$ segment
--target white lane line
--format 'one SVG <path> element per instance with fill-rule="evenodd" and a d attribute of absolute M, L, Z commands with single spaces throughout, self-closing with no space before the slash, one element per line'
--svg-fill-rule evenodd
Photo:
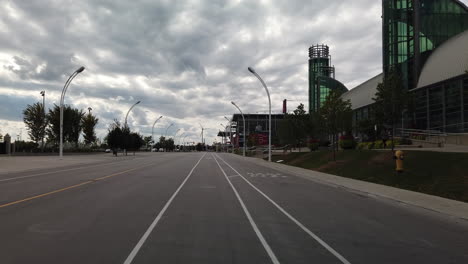
<path fill-rule="evenodd" d="M 57 173 L 71 171 L 83 169 L 90 168 L 107 165 L 115 163 L 120 163 L 132 160 L 135 160 L 133 159 L 126 159 L 128 160 L 120 161 L 115 161 L 99 164 L 88 166 L 74 168 L 61 170 L 49 172 L 39 173 L 31 175 L 22 176 L 4 179 L 0 179 L 0 182 L 10 181 L 18 179 L 21 179 L 34 177 L 51 174 L 55 174 Z M 79 165 L 81 164 L 77 164 L 75 165 Z"/>
<path fill-rule="evenodd" d="M 173 200 L 181 189 L 192 174 L 195 169 L 201 161 L 206 155 L 206 152 L 198 161 L 191 170 L 184 180 L 173 194 L 159 213 L 136 245 L 131 252 L 125 261 L 124 264 L 130 264 L 136 256 L 148 237 L 151 233 L 162 217 L 165 212 L 172 202 Z"/>
<path fill-rule="evenodd" d="M 319 237 L 311 231 L 290 214 L 264 193 L 255 186 L 228 163 L 218 155 L 216 154 L 217 157 L 221 160 L 235 172 L 245 181 L 253 188 L 262 195 L 269 201 L 280 211 L 285 215 L 292 221 L 308 234 L 337 258 L 343 263 L 346 264 L 351 264 L 351 263 Z"/>
<path fill-rule="evenodd" d="M 255 222 L 249 212 L 243 201 L 235 188 L 229 179 L 227 175 L 223 169 L 214 155 L 212 154 L 214 159 L 231 187 L 239 202 L 251 225 L 260 241 L 271 260 L 273 264 L 278 264 L 280 263 L 269 245 L 258 228 Z"/>

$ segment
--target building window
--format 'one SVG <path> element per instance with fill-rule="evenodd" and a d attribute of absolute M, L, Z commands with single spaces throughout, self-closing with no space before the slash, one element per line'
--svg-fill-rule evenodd
<path fill-rule="evenodd" d="M 415 125 L 417 129 L 423 129 L 423 130 L 427 129 L 427 110 L 428 112 L 427 105 L 427 90 L 425 89 L 419 89 L 419 90 L 415 92 Z"/>
<path fill-rule="evenodd" d="M 429 129 L 439 130 L 443 130 L 444 123 L 443 108 L 443 90 L 441 86 L 437 86 L 439 87 L 431 88 L 429 90 Z"/>
<path fill-rule="evenodd" d="M 461 125 L 462 118 L 460 94 L 460 83 L 458 80 L 451 82 L 445 86 L 445 116 L 446 120 L 445 127 L 445 132 L 459 132 L 463 129 Z"/>
<path fill-rule="evenodd" d="M 464 87 L 463 91 L 464 91 L 463 97 L 464 105 L 463 110 L 464 108 L 464 123 L 465 121 L 464 127 L 464 131 L 467 132 L 468 132 L 468 79 L 467 77 L 464 81 Z"/>

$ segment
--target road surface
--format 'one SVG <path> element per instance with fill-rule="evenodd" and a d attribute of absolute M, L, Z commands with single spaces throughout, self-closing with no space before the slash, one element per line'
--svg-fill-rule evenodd
<path fill-rule="evenodd" d="M 151 153 L 139 154 L 133 159 L 97 163 L 4 174 L 0 175 L 0 263 L 246 263 L 370 263 L 468 263 L 468 225 L 464 221 L 450 218 L 410 206 L 357 194 L 346 190 L 321 184 L 255 164 L 231 154 L 208 153 Z"/>

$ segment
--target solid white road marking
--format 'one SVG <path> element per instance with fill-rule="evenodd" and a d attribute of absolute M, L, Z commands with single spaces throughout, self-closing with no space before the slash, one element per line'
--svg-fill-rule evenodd
<path fill-rule="evenodd" d="M 228 163 L 218 155 L 216 154 L 217 157 L 221 160 L 235 172 L 246 182 L 269 201 L 280 211 L 285 215 L 305 232 L 311 236 L 314 239 L 331 253 L 343 263 L 346 264 L 351 264 L 351 263 L 319 237 L 316 235 L 285 210 L 274 201 L 268 196 L 250 182 Z"/>
<path fill-rule="evenodd" d="M 125 261 L 124 264 L 128 264 L 132 263 L 133 260 L 151 233 L 160 220 L 167 209 L 169 207 L 173 200 L 181 189 L 192 174 L 195 169 L 204 157 L 205 157 L 206 153 L 198 160 L 198 161 L 191 170 L 184 180 L 170 198 L 146 231 L 131 252 Z"/>
<path fill-rule="evenodd" d="M 212 156 L 218 165 L 232 189 L 249 221 L 256 234 L 264 248 L 267 253 L 274 264 L 278 264 L 280 263 L 269 245 L 258 228 L 255 222 L 249 212 L 243 201 L 235 188 L 229 179 L 216 158 L 216 157 Z"/>

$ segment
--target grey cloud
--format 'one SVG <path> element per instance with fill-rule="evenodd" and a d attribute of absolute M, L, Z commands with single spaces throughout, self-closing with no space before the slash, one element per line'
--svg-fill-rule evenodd
<path fill-rule="evenodd" d="M 226 0 L 200 1 L 195 4 L 191 1 L 149 0 L 127 1 L 104 0 L 74 1 L 45 1 L 7 1 L 24 15 L 24 19 L 16 20 L 6 15 L 1 17 L 2 22 L 8 26 L 9 32 L 0 31 L 0 53 L 10 55 L 15 65 L 5 64 L 0 70 L 15 74 L 18 80 L 0 78 L 0 93 L 2 88 L 16 89 L 17 93 L 47 89 L 59 93 L 68 75 L 80 65 L 88 63 L 85 74 L 92 77 L 97 74 L 112 77 L 128 77 L 129 86 L 113 87 L 104 83 L 74 83 L 67 94 L 67 100 L 72 103 L 81 98 L 93 98 L 93 108 L 100 119 L 99 129 L 105 130 L 114 117 L 123 120 L 127 106 L 138 100 L 143 102 L 129 115 L 129 122 L 145 133 L 151 133 L 151 115 L 165 115 L 163 125 L 170 120 L 187 130 L 191 127 L 190 135 L 199 136 L 198 125 L 192 120 L 201 120 L 217 128 L 224 120 L 223 116 L 237 112 L 229 103 L 234 100 L 248 113 L 266 109 L 265 93 L 259 82 L 247 70 L 247 66 L 254 66 L 271 88 L 274 108 L 280 109 L 282 98 L 295 98 L 307 103 L 307 73 L 308 47 L 313 44 L 325 42 L 333 46 L 332 53 L 334 63 L 337 68 L 337 77 L 346 84 L 353 84 L 370 77 L 379 70 L 381 59 L 379 12 L 364 19 L 360 13 L 348 13 L 354 18 L 353 23 L 338 24 L 338 13 L 349 1 L 338 0 L 332 1 L 278 0 L 270 4 L 263 4 L 259 1 L 242 1 L 238 4 Z M 273 21 L 278 21 L 283 29 L 279 36 L 268 36 L 264 33 Z M 380 4 L 374 0 L 356 0 L 352 5 L 365 10 Z M 139 81 L 133 81 L 138 76 L 145 76 L 144 82 L 152 89 L 143 88 Z M 23 105 L 28 99 L 13 97 L 7 100 Z M 226 75 L 210 75 L 212 69 L 223 69 Z M 2 109 L 2 119 L 13 114 Z M 75 103 L 76 107 L 86 109 L 85 103 Z M 250 34 L 250 38 L 241 39 L 241 33 Z M 265 65 L 261 62 L 269 58 L 270 62 Z M 319 23 L 324 16 L 326 20 L 324 24 Z M 112 100 L 122 96 L 120 101 Z"/>

